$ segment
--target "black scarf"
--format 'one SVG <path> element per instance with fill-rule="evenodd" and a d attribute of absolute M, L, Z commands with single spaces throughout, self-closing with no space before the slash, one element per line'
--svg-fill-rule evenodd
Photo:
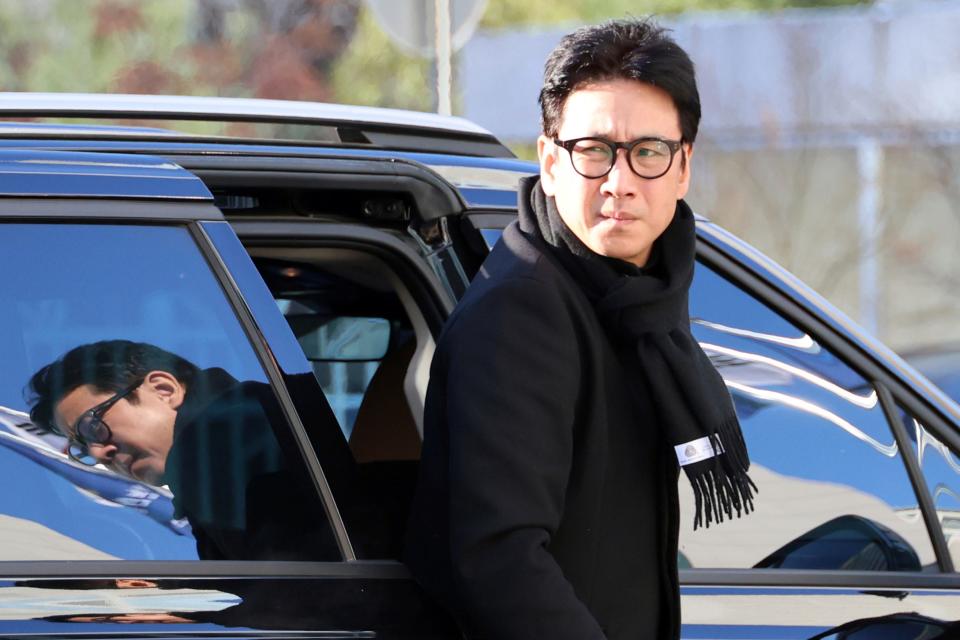
<path fill-rule="evenodd" d="M 636 359 L 623 357 L 624 365 L 636 369 L 636 378 L 646 385 L 660 425 L 690 481 L 695 495 L 694 528 L 729 518 L 752 512 L 755 486 L 747 474 L 749 458 L 731 398 L 722 379 L 690 332 L 688 297 L 695 261 L 695 224 L 692 210 L 680 200 L 673 220 L 654 244 L 647 266 L 641 268 L 621 260 L 604 257 L 587 248 L 562 221 L 553 198 L 545 195 L 536 176 L 520 181 L 520 227 L 523 232 L 543 240 L 590 299 L 612 344 L 635 350 Z"/>

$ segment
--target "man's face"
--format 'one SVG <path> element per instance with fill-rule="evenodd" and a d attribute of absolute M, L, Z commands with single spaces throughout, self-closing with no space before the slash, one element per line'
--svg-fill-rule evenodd
<path fill-rule="evenodd" d="M 136 391 L 136 398 L 128 396 L 119 400 L 100 417 L 110 428 L 111 438 L 107 443 L 88 445 L 90 453 L 101 463 L 127 476 L 154 485 L 162 484 L 166 460 L 173 442 L 174 424 L 178 409 L 183 400 L 185 389 L 172 374 L 162 371 L 152 371 Z M 92 385 L 84 385 L 73 390 L 64 396 L 56 406 L 55 418 L 61 430 L 71 438 L 75 438 L 74 427 L 80 415 L 115 395 L 98 391 Z"/>
<path fill-rule="evenodd" d="M 641 178 L 630 169 L 625 152 L 618 149 L 615 165 L 605 177 L 592 179 L 585 178 L 575 171 L 568 152 L 542 135 L 538 141 L 542 185 L 546 194 L 554 196 L 560 216 L 573 233 L 595 253 L 645 266 L 654 242 L 672 221 L 677 200 L 683 198 L 689 186 L 692 147 L 686 143 L 676 154 L 668 173 L 656 179 Z M 628 142 L 643 137 L 654 137 L 678 141 L 681 137 L 678 113 L 669 95 L 659 88 L 632 80 L 619 79 L 587 85 L 572 92 L 565 102 L 557 138 L 563 140 L 594 136 L 620 142 Z"/>

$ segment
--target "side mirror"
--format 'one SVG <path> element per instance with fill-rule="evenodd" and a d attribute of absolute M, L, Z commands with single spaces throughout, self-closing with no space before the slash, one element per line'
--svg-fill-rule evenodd
<path fill-rule="evenodd" d="M 886 616 L 852 621 L 814 636 L 808 640 L 873 640 L 880 638 L 887 640 L 929 640 L 938 639 L 943 640 L 956 639 L 960 633 L 960 621 L 948 622 L 913 613 L 899 613 Z"/>
<path fill-rule="evenodd" d="M 917 554 L 910 544 L 895 532 L 876 522 L 860 516 L 845 515 L 827 522 L 807 532 L 771 554 L 756 564 L 754 568 L 769 568 L 870 571 L 921 571 L 921 565 Z"/>

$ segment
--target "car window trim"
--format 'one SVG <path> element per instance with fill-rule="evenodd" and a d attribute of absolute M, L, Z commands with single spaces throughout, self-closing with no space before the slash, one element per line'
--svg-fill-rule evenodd
<path fill-rule="evenodd" d="M 29 222 L 82 220 L 84 224 L 103 222 L 110 223 L 126 222 L 147 223 L 160 222 L 223 221 L 223 214 L 211 201 L 159 200 L 106 199 L 85 197 L 81 198 L 0 198 L 0 220 Z"/>
<path fill-rule="evenodd" d="M 415 200 L 421 221 L 427 222 L 462 213 L 467 207 L 458 190 L 429 166 L 411 159 L 399 158 L 324 156 L 261 156 L 241 155 L 219 156 L 197 155 L 179 155 L 170 153 L 165 156 L 173 158 L 183 167 L 199 177 L 212 190 L 234 187 L 257 188 L 294 187 L 318 191 L 329 190 L 342 190 L 384 192 L 405 192 Z"/>
<path fill-rule="evenodd" d="M 923 472 L 913 454 L 914 449 L 906 429 L 898 415 L 898 409 L 891 393 L 881 382 L 873 381 L 881 407 L 892 429 L 912 485 L 937 557 L 940 570 L 946 573 L 954 573 L 954 567 L 943 531 L 938 518 L 934 502 Z"/>
<path fill-rule="evenodd" d="M 303 578 L 364 578 L 394 580 L 413 580 L 406 566 L 395 560 L 367 560 L 352 562 L 343 562 L 228 560 L 99 560 L 66 562 L 49 560 L 44 561 L 5 561 L 1 564 L 4 577 L 9 580 L 25 578 L 33 579 L 70 577 L 78 579 L 128 577 L 163 578 L 227 577 L 232 578 Z"/>
<path fill-rule="evenodd" d="M 272 351 L 255 320 L 252 312 L 243 295 L 206 232 L 199 223 L 189 224 L 189 229 L 226 296 L 251 344 L 272 388 L 289 427 L 293 434 L 322 503 L 330 526 L 343 560 L 348 562 L 357 560 L 345 524 L 335 501 L 328 481 L 287 388 Z"/>
<path fill-rule="evenodd" d="M 699 586 L 769 586 L 798 587 L 893 588 L 956 589 L 960 586 L 960 576 L 951 573 L 843 571 L 784 569 L 693 569 L 679 569 L 680 583 L 682 587 Z"/>

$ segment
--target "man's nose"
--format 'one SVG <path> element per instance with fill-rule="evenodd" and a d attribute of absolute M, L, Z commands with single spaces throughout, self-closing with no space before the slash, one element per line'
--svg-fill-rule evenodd
<path fill-rule="evenodd" d="M 607 196 L 617 198 L 630 197 L 636 195 L 638 177 L 629 166 L 626 149 L 617 149 L 613 165 L 610 171 L 605 177 L 600 192 Z"/>

